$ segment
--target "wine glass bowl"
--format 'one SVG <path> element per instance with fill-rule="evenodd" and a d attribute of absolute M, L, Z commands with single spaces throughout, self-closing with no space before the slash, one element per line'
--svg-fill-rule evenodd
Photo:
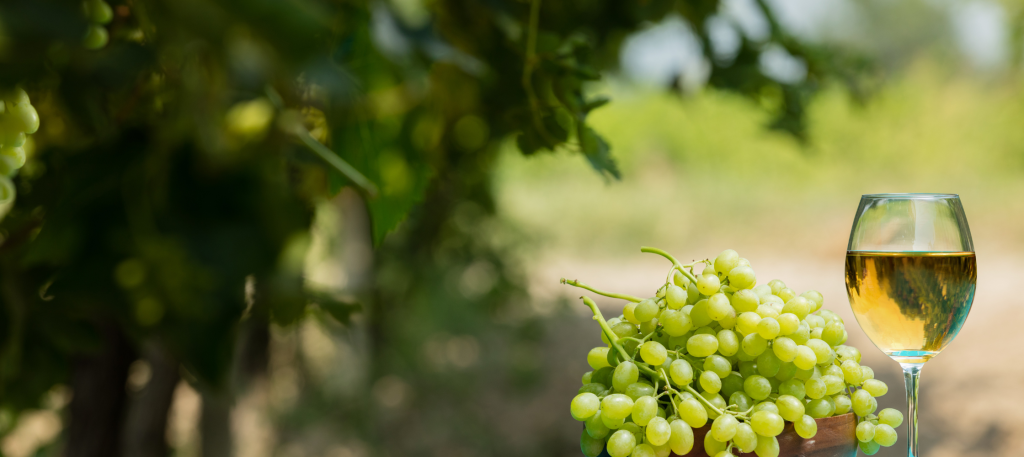
<path fill-rule="evenodd" d="M 846 285 L 853 312 L 864 332 L 881 351 L 901 364 L 905 373 L 908 401 L 909 456 L 915 456 L 917 445 L 917 389 L 919 374 L 923 364 L 936 355 L 956 337 L 970 310 L 976 287 L 976 259 L 969 228 L 959 197 L 954 194 L 873 194 L 863 195 L 852 228 L 846 260 Z"/>

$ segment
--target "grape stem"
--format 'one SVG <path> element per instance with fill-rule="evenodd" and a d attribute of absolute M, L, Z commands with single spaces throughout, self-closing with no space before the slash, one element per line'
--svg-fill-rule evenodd
<path fill-rule="evenodd" d="M 698 282 L 697 281 L 694 275 L 688 272 L 684 269 L 682 264 L 670 254 L 663 250 L 653 247 L 643 246 L 641 248 L 641 252 L 658 254 L 664 257 L 673 263 L 673 267 L 678 269 L 694 283 Z"/>
<path fill-rule="evenodd" d="M 623 299 L 632 302 L 639 302 L 643 299 L 629 295 L 602 291 L 582 283 L 577 280 L 568 280 L 564 278 L 560 278 L 560 283 L 582 288 L 598 294 L 612 298 Z"/>
<path fill-rule="evenodd" d="M 590 298 L 586 296 L 582 296 L 583 301 L 592 311 L 594 315 L 593 319 L 598 321 L 600 326 L 605 333 L 613 347 L 617 350 L 624 360 L 630 360 L 632 359 L 625 350 L 619 343 L 619 337 L 613 332 L 594 301 Z"/>

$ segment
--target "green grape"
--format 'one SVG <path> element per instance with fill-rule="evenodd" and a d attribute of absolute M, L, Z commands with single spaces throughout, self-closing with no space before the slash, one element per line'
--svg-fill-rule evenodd
<path fill-rule="evenodd" d="M 749 289 L 740 289 L 731 296 L 730 303 L 737 313 L 751 312 L 755 311 L 760 303 L 760 297 L 753 291 Z"/>
<path fill-rule="evenodd" d="M 707 311 L 710 318 L 715 321 L 720 321 L 734 311 L 727 296 L 723 293 L 719 292 L 709 297 Z"/>
<path fill-rule="evenodd" d="M 817 362 L 817 357 L 812 348 L 801 345 L 797 347 L 797 354 L 793 362 L 800 370 L 805 370 L 813 368 Z"/>
<path fill-rule="evenodd" d="M 805 405 L 805 413 L 814 418 L 822 418 L 831 416 L 834 411 L 834 406 L 825 398 L 821 398 L 812 400 Z"/>
<path fill-rule="evenodd" d="M 856 435 L 858 440 L 862 442 L 866 442 L 874 440 L 875 424 L 869 421 L 865 420 L 857 424 L 856 431 Z"/>
<path fill-rule="evenodd" d="M 649 384 L 642 382 L 638 382 L 629 385 L 625 391 L 625 395 L 634 401 L 644 396 L 653 396 L 655 393 L 654 387 Z"/>
<path fill-rule="evenodd" d="M 95 50 L 106 46 L 109 40 L 109 36 L 107 30 L 100 25 L 92 24 L 87 27 L 87 32 L 83 39 L 83 45 L 86 49 Z"/>
<path fill-rule="evenodd" d="M 812 338 L 805 343 L 805 345 L 814 351 L 816 358 L 817 364 L 823 364 L 828 362 L 832 356 L 833 353 L 828 343 L 820 339 L 816 339 Z"/>
<path fill-rule="evenodd" d="M 842 323 L 834 321 L 827 324 L 822 331 L 822 339 L 829 344 L 834 346 L 842 343 L 844 333 L 845 329 Z"/>
<path fill-rule="evenodd" d="M 729 405 L 736 405 L 739 411 L 746 411 L 750 409 L 753 405 L 754 401 L 751 397 L 741 390 L 733 393 L 729 396 Z"/>
<path fill-rule="evenodd" d="M 626 421 L 619 430 L 624 430 L 629 432 L 633 434 L 636 443 L 640 443 L 643 442 L 644 433 L 642 428 L 638 425 L 632 422 Z"/>
<path fill-rule="evenodd" d="M 698 328 L 706 326 L 712 323 L 713 321 L 707 313 L 708 300 L 702 299 L 693 305 L 689 315 L 694 327 Z"/>
<path fill-rule="evenodd" d="M 601 401 L 600 408 L 609 419 L 623 419 L 630 415 L 632 411 L 634 400 L 628 396 L 621 394 L 612 394 L 605 397 Z"/>
<path fill-rule="evenodd" d="M 583 374 L 581 381 L 583 385 L 590 384 L 591 382 L 594 371 L 588 371 Z"/>
<path fill-rule="evenodd" d="M 855 347 L 849 346 L 841 345 L 834 348 L 840 361 L 844 362 L 848 360 L 855 362 L 859 364 L 861 359 L 861 353 Z"/>
<path fill-rule="evenodd" d="M 690 281 L 678 268 L 673 271 L 673 283 L 684 291 L 684 299 L 685 297 L 685 290 L 689 287 Z"/>
<path fill-rule="evenodd" d="M 744 312 L 737 317 L 736 329 L 744 336 L 755 333 L 757 331 L 757 327 L 761 320 L 761 316 L 754 312 Z"/>
<path fill-rule="evenodd" d="M 795 342 L 799 345 L 803 345 L 809 340 L 810 336 L 810 330 L 809 326 L 802 321 L 796 332 L 788 336 Z"/>
<path fill-rule="evenodd" d="M 726 358 L 719 355 L 711 355 L 704 360 L 703 369 L 706 370 L 715 372 L 720 378 L 726 378 L 731 372 L 732 365 Z"/>
<path fill-rule="evenodd" d="M 663 418 L 659 417 L 655 417 L 650 421 L 646 427 L 646 431 L 645 435 L 648 442 L 654 445 L 661 445 L 667 443 L 669 440 L 672 432 L 670 424 Z"/>
<path fill-rule="evenodd" d="M 852 400 L 846 394 L 842 394 L 832 396 L 833 403 L 835 404 L 835 414 L 838 415 L 846 414 L 852 410 Z"/>
<path fill-rule="evenodd" d="M 804 383 L 796 379 L 790 379 L 792 380 L 785 381 L 780 384 L 779 391 L 780 395 L 787 395 L 795 397 L 799 400 L 803 400 L 806 395 L 806 389 Z"/>
<path fill-rule="evenodd" d="M 710 326 L 705 326 L 695 329 L 694 334 L 697 335 L 702 335 L 700 334 L 716 336 L 716 332 L 715 332 L 714 328 L 709 325 Z"/>
<path fill-rule="evenodd" d="M 646 336 L 652 332 L 658 329 L 658 318 L 656 317 L 646 322 L 641 323 L 639 327 L 640 331 L 640 336 Z"/>
<path fill-rule="evenodd" d="M 764 318 L 768 317 L 775 318 L 779 316 L 780 312 L 775 307 L 770 304 L 763 304 L 758 306 L 758 307 L 755 311 L 760 317 Z"/>
<path fill-rule="evenodd" d="M 601 406 L 601 401 L 594 393 L 585 393 L 579 394 L 572 400 L 570 409 L 572 417 L 579 421 L 583 421 L 589 418 L 595 414 Z"/>
<path fill-rule="evenodd" d="M 609 429 L 618 429 L 623 426 L 625 422 L 625 418 L 613 419 L 604 414 L 603 413 L 600 417 L 601 422 Z"/>
<path fill-rule="evenodd" d="M 753 452 L 757 444 L 757 436 L 748 423 L 739 423 L 736 427 L 736 431 L 732 438 L 734 446 L 740 450 L 740 452 L 745 453 Z"/>
<path fill-rule="evenodd" d="M 793 363 L 789 362 L 782 362 L 779 371 L 774 378 L 780 382 L 780 383 L 792 379 L 795 375 L 798 369 Z"/>
<path fill-rule="evenodd" d="M 810 311 L 811 305 L 809 301 L 801 296 L 790 300 L 786 301 L 782 311 L 784 313 L 794 314 L 800 321 L 806 318 Z"/>
<path fill-rule="evenodd" d="M 705 425 L 708 419 L 708 414 L 704 407 L 699 401 L 694 398 L 691 398 L 684 400 L 679 404 L 678 411 L 680 418 L 686 422 L 690 427 L 699 428 Z"/>
<path fill-rule="evenodd" d="M 756 363 L 749 361 L 744 361 L 739 363 L 739 371 L 742 377 L 747 378 L 751 376 L 756 375 Z"/>
<path fill-rule="evenodd" d="M 765 298 L 772 295 L 770 286 L 765 284 L 761 284 L 756 286 L 748 290 L 752 290 L 760 299 L 763 304 Z"/>
<path fill-rule="evenodd" d="M 630 323 L 638 326 L 641 322 L 635 317 L 634 313 L 636 306 L 639 304 L 635 302 L 630 302 L 625 305 L 623 309 L 623 317 Z"/>
<path fill-rule="evenodd" d="M 99 24 L 108 24 L 113 19 L 113 11 L 109 4 L 101 0 L 87 0 L 83 3 L 83 7 L 86 16 L 90 21 Z"/>
<path fill-rule="evenodd" d="M 749 289 L 755 286 L 756 280 L 754 271 L 748 266 L 739 266 L 729 271 L 728 278 L 729 276 L 730 285 L 739 289 Z"/>
<path fill-rule="evenodd" d="M 824 383 L 826 387 L 826 395 L 834 395 L 842 392 L 845 387 L 844 379 L 831 375 L 824 375 L 821 379 Z"/>
<path fill-rule="evenodd" d="M 727 405 L 725 399 L 719 394 L 715 392 L 702 391 L 700 395 L 708 401 L 711 405 L 720 410 L 724 409 Z M 704 405 L 706 411 L 710 420 L 716 419 L 719 415 L 715 410 L 708 406 Z"/>
<path fill-rule="evenodd" d="M 820 328 L 824 327 L 826 324 L 825 320 L 820 316 L 813 314 L 809 314 L 804 320 L 806 321 L 811 329 Z"/>
<path fill-rule="evenodd" d="M 648 298 L 637 303 L 633 310 L 634 318 L 641 323 L 649 321 L 657 316 L 660 309 L 656 301 L 653 299 Z"/>
<path fill-rule="evenodd" d="M 798 354 L 797 350 L 798 346 L 792 339 L 785 337 L 778 337 L 773 342 L 772 346 L 774 355 L 782 362 L 790 362 L 794 361 Z"/>
<path fill-rule="evenodd" d="M 758 435 L 757 437 L 758 443 L 754 451 L 758 457 L 778 457 L 780 450 L 778 441 L 774 436 L 770 437 L 762 436 Z"/>
<path fill-rule="evenodd" d="M 897 433 L 893 428 L 885 424 L 880 424 L 875 427 L 874 440 L 877 443 L 881 446 L 886 447 L 892 446 L 897 440 Z"/>
<path fill-rule="evenodd" d="M 740 348 L 740 341 L 735 332 L 727 329 L 724 329 L 718 332 L 717 337 L 719 345 L 718 346 L 718 352 L 724 356 L 728 357 L 731 356 L 736 355 Z"/>
<path fill-rule="evenodd" d="M 666 443 L 660 446 L 652 446 L 654 452 L 655 457 L 668 457 L 671 455 L 672 451 L 669 443 Z"/>
<path fill-rule="evenodd" d="M 614 334 L 620 338 L 624 338 L 636 336 L 638 333 L 637 327 L 627 321 L 620 321 L 612 326 L 612 330 Z"/>
<path fill-rule="evenodd" d="M 779 411 L 777 405 L 772 401 L 768 401 L 763 401 L 755 405 L 752 412 L 764 411 L 771 412 L 778 415 Z"/>
<path fill-rule="evenodd" d="M 659 321 L 663 327 L 664 331 L 669 335 L 675 337 L 682 336 L 692 329 L 692 322 L 689 316 L 680 311 L 669 309 L 663 312 Z"/>
<path fill-rule="evenodd" d="M 878 423 L 887 425 L 895 429 L 901 425 L 903 421 L 903 416 L 901 412 L 892 408 L 887 408 L 880 411 L 878 415 Z"/>
<path fill-rule="evenodd" d="M 743 362 L 753 361 L 756 360 L 756 356 L 752 356 L 748 354 L 744 351 L 743 350 L 739 350 L 734 356 L 738 361 Z"/>
<path fill-rule="evenodd" d="M 711 433 L 706 433 L 704 441 L 704 447 L 705 451 L 708 456 L 717 456 L 717 454 L 726 450 L 727 448 L 727 443 L 715 440 Z"/>
<path fill-rule="evenodd" d="M 804 415 L 794 422 L 794 428 L 796 432 L 801 438 L 808 439 L 812 438 L 816 435 L 817 429 L 816 421 L 810 415 Z"/>
<path fill-rule="evenodd" d="M 735 436 L 739 422 L 734 416 L 727 414 L 720 416 L 713 421 L 710 432 L 715 440 L 722 442 L 726 442 L 730 440 Z"/>
<path fill-rule="evenodd" d="M 752 414 L 750 422 L 751 426 L 755 433 L 762 436 L 768 436 L 773 437 L 779 435 L 783 430 L 785 424 L 783 418 L 778 414 L 767 411 L 759 411 Z"/>
<path fill-rule="evenodd" d="M 767 341 L 758 334 L 756 333 L 751 333 L 744 337 L 741 344 L 743 351 L 752 356 L 757 356 L 764 352 L 767 348 Z"/>
<path fill-rule="evenodd" d="M 685 290 L 674 284 L 668 284 L 666 291 L 666 302 L 669 309 L 681 309 L 686 303 L 687 296 Z"/>
<path fill-rule="evenodd" d="M 692 366 L 685 360 L 680 359 L 672 362 L 669 370 L 669 374 L 673 382 L 680 386 L 688 385 L 692 382 L 694 374 Z"/>
<path fill-rule="evenodd" d="M 666 360 L 667 354 L 667 350 L 662 344 L 655 341 L 647 341 L 641 346 L 640 353 L 641 358 L 647 363 L 653 365 L 661 365 Z M 711 337 L 715 342 L 716 350 L 717 348 L 717 340 L 715 337 Z"/>
<path fill-rule="evenodd" d="M 585 427 L 588 434 L 593 438 L 602 440 L 602 450 L 603 448 L 603 439 L 610 433 L 610 429 L 604 424 L 601 418 L 603 412 L 599 411 L 585 421 Z"/>
<path fill-rule="evenodd" d="M 692 355 L 699 358 L 706 357 L 715 353 L 718 349 L 718 338 L 714 335 L 698 334 L 691 337 L 687 342 L 687 352 Z"/>
<path fill-rule="evenodd" d="M 820 377 L 820 373 L 817 373 L 817 366 L 813 366 L 808 369 L 802 369 L 798 368 L 794 378 L 803 381 Z"/>
<path fill-rule="evenodd" d="M 868 391 L 861 389 L 853 393 L 852 401 L 854 412 L 859 416 L 865 416 L 874 412 L 877 407 L 877 401 L 872 397 Z"/>
<path fill-rule="evenodd" d="M 699 380 L 700 384 L 703 389 L 708 392 L 717 393 L 721 390 L 722 383 L 720 377 L 714 371 L 705 371 L 700 375 Z"/>
<path fill-rule="evenodd" d="M 827 390 L 827 384 L 821 378 L 806 380 L 805 387 L 806 396 L 813 399 L 819 399 L 825 397 Z"/>
<path fill-rule="evenodd" d="M 726 316 L 718 321 L 718 325 L 725 329 L 733 329 L 735 326 L 737 317 L 734 309 L 730 306 L 728 313 Z"/>
<path fill-rule="evenodd" d="M 784 419 L 791 422 L 797 422 L 804 415 L 805 409 L 803 402 L 799 399 L 790 395 L 780 395 L 775 403 L 779 410 L 779 415 Z"/>
<path fill-rule="evenodd" d="M 781 367 L 781 362 L 772 351 L 768 351 L 766 350 L 759 355 L 757 359 L 757 370 L 759 374 L 765 377 L 770 378 L 774 377 L 779 371 Z"/>
<path fill-rule="evenodd" d="M 823 304 L 823 297 L 821 293 L 815 290 L 810 290 L 801 294 L 801 297 L 805 297 L 815 303 L 815 310 L 820 309 Z"/>
<path fill-rule="evenodd" d="M 852 360 L 846 360 L 841 363 L 840 367 L 843 373 L 843 378 L 846 383 L 852 385 L 859 385 L 863 382 L 862 375 L 862 371 L 860 365 L 856 362 Z"/>
<path fill-rule="evenodd" d="M 729 397 L 736 392 L 741 392 L 743 389 L 743 378 L 738 374 L 731 371 L 728 376 L 722 379 L 722 387 L 720 394 L 724 397 Z"/>
<path fill-rule="evenodd" d="M 702 274 L 701 276 L 697 281 L 697 288 L 700 293 L 706 296 L 711 296 L 720 290 L 720 279 L 715 275 Z"/>
<path fill-rule="evenodd" d="M 778 296 L 781 291 L 786 288 L 785 284 L 782 280 L 776 279 L 772 279 L 774 280 L 769 281 L 767 285 L 771 287 L 772 294 Z"/>
<path fill-rule="evenodd" d="M 867 366 L 861 366 L 862 375 L 862 379 L 866 381 L 867 380 L 872 379 L 874 378 L 874 374 L 873 369 Z"/>
<path fill-rule="evenodd" d="M 757 328 L 757 333 L 766 340 L 774 340 L 780 333 L 780 324 L 774 317 L 764 317 L 759 322 Z"/>
<path fill-rule="evenodd" d="M 859 442 L 859 446 L 861 450 L 864 454 L 869 456 L 874 454 L 878 452 L 880 445 L 873 441 L 868 442 Z"/>
<path fill-rule="evenodd" d="M 696 282 L 691 282 L 687 287 L 687 304 L 693 304 L 700 300 L 701 295 Z"/>
<path fill-rule="evenodd" d="M 731 249 L 728 249 L 721 252 L 715 259 L 713 263 L 715 273 L 726 274 L 738 265 L 740 257 L 736 251 Z"/>
<path fill-rule="evenodd" d="M 887 393 L 888 387 L 884 382 L 874 379 L 869 379 L 863 382 L 862 387 L 865 390 L 873 397 L 879 397 L 883 396 Z"/>
<path fill-rule="evenodd" d="M 632 414 L 633 420 L 637 425 L 644 426 L 657 415 L 657 402 L 652 396 L 644 396 L 633 402 L 633 412 Z"/>
<path fill-rule="evenodd" d="M 714 456 L 717 457 L 736 457 L 735 455 L 728 450 L 724 450 L 719 452 Z"/>
<path fill-rule="evenodd" d="M 607 347 L 597 347 L 590 350 L 587 357 L 587 361 L 591 368 L 595 369 L 595 370 L 609 366 L 607 359 L 609 348 Z"/>
<path fill-rule="evenodd" d="M 629 385 L 637 382 L 639 375 L 638 367 L 632 361 L 625 361 L 616 366 L 613 372 L 613 386 L 616 392 L 624 392 Z"/>
<path fill-rule="evenodd" d="M 10 168 L 15 169 L 21 168 L 25 163 L 26 159 L 26 155 L 25 151 L 22 147 L 13 145 L 5 145 L 0 148 L 0 157 L 7 163 Z"/>
<path fill-rule="evenodd" d="M 776 320 L 778 321 L 780 328 L 779 334 L 784 336 L 789 335 L 795 332 L 799 329 L 800 320 L 794 313 L 781 313 Z"/>
<path fill-rule="evenodd" d="M 603 384 L 597 383 L 589 383 L 584 385 L 578 390 L 578 394 L 587 393 L 587 392 L 592 393 L 596 395 L 600 394 L 609 388 Z"/>
<path fill-rule="evenodd" d="M 650 444 L 642 443 L 635 446 L 629 457 L 656 457 L 654 449 Z"/>
<path fill-rule="evenodd" d="M 694 438 L 691 426 L 679 418 L 670 422 L 672 433 L 669 442 L 672 452 L 678 455 L 686 455 L 692 449 L 694 442 Z"/>
<path fill-rule="evenodd" d="M 768 397 L 771 392 L 771 383 L 765 378 L 758 375 L 753 375 L 746 378 L 744 382 L 744 392 L 752 398 L 759 401 Z"/>
<path fill-rule="evenodd" d="M 605 386 L 611 386 L 612 384 L 613 369 L 610 367 L 604 367 L 593 371 L 591 377 L 591 382 L 601 384 Z"/>
<path fill-rule="evenodd" d="M 796 297 L 796 292 L 791 289 L 787 287 L 779 291 L 776 295 L 780 297 L 783 301 L 787 303 L 791 300 Z"/>
<path fill-rule="evenodd" d="M 636 438 L 629 430 L 617 430 L 609 439 L 607 445 L 608 454 L 612 457 L 625 457 L 631 454 L 636 445 Z"/>
<path fill-rule="evenodd" d="M 588 457 L 597 457 L 603 452 L 605 445 L 604 440 L 602 439 L 592 437 L 586 430 L 581 434 L 580 441 L 580 446 L 583 454 Z"/>

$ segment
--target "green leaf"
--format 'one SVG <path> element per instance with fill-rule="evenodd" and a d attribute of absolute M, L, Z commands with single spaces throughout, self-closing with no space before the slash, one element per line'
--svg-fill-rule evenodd
<path fill-rule="evenodd" d="M 320 291 L 307 290 L 307 295 L 310 302 L 316 304 L 321 309 L 325 311 L 342 324 L 348 325 L 353 314 L 362 310 L 362 305 L 358 303 L 342 300 L 335 297 L 328 293 Z"/>
<path fill-rule="evenodd" d="M 604 176 L 614 177 L 616 179 L 621 179 L 621 174 L 615 162 L 610 153 L 610 148 L 606 141 L 591 128 L 588 126 L 583 125 L 580 134 L 580 141 L 583 153 L 593 168 Z"/>

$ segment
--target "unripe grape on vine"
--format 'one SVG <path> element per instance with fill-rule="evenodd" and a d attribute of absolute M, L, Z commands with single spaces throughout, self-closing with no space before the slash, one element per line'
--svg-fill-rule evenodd
<path fill-rule="evenodd" d="M 753 452 L 760 457 L 778 457 L 778 437 L 790 421 L 797 435 L 807 440 L 817 435 L 817 419 L 850 413 L 858 415 L 857 438 L 863 453 L 870 455 L 896 442 L 896 429 L 903 421 L 902 413 L 893 409 L 877 410 L 877 398 L 889 390 L 868 367 L 860 365 L 861 352 L 845 343 L 848 335 L 841 317 L 823 308 L 823 295 L 813 290 L 797 294 L 778 278 L 760 286 L 750 262 L 733 250 L 722 251 L 716 258 L 682 264 L 664 250 L 644 247 L 641 251 L 661 255 L 673 263 L 664 283 L 649 299 L 603 291 L 574 280 L 561 279 L 561 283 L 579 287 L 600 295 L 625 300 L 622 315 L 606 320 L 591 297 L 581 297 L 600 326 L 604 346 L 591 349 L 586 358 L 592 370 L 583 375 L 581 388 L 569 407 L 572 417 L 586 424 L 580 441 L 584 456 L 595 457 L 605 450 L 613 457 L 685 455 L 700 444 L 711 457 Z M 710 426 L 703 443 L 695 443 L 693 429 Z"/>
<path fill-rule="evenodd" d="M 38 114 L 27 93 L 22 89 L 17 89 L 0 92 L 0 218 L 2 218 L 13 203 L 15 196 L 15 188 L 10 178 L 25 164 L 27 158 L 25 148 L 28 137 L 39 129 L 40 122 Z"/>

